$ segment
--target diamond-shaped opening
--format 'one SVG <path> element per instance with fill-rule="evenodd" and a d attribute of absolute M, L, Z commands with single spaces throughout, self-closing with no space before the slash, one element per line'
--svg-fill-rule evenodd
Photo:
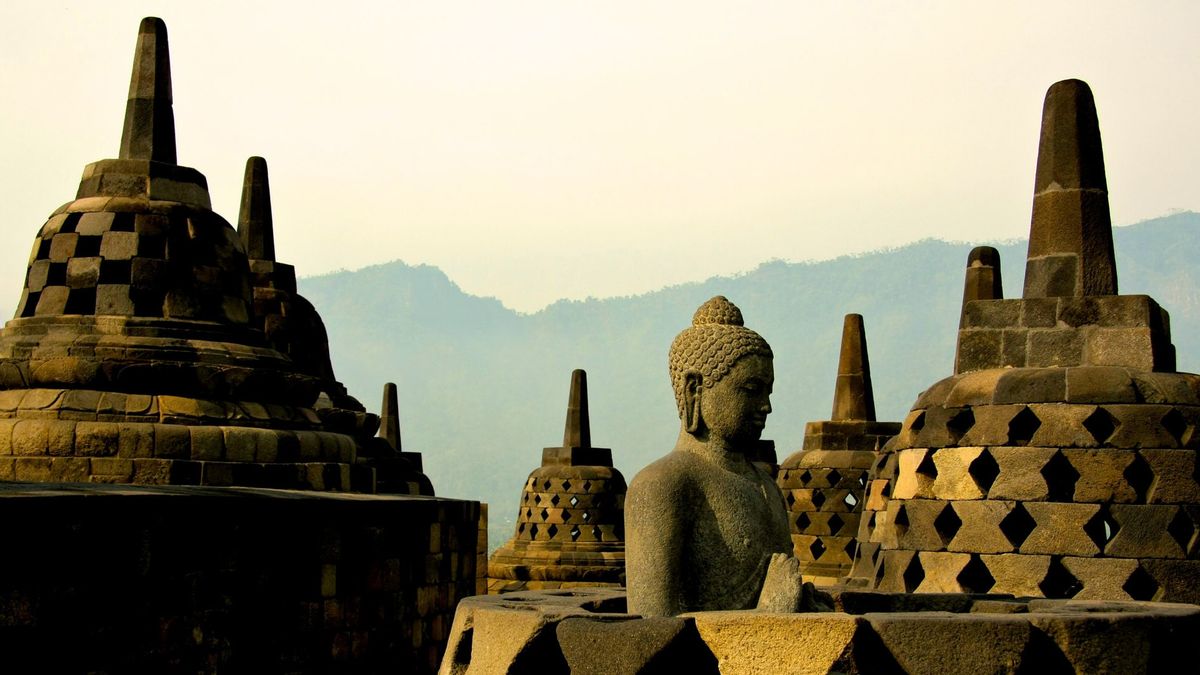
<path fill-rule="evenodd" d="M 551 481 L 547 479 L 547 480 L 544 481 L 543 485 L 543 489 L 548 491 L 549 490 L 551 485 Z"/>
<path fill-rule="evenodd" d="M 868 475 L 864 471 L 858 478 L 859 486 L 865 489 L 868 481 Z"/>
<path fill-rule="evenodd" d="M 596 541 L 602 541 L 602 533 L 599 527 L 593 524 L 592 531 L 592 535 Z"/>
<path fill-rule="evenodd" d="M 841 480 L 843 476 L 835 469 L 831 469 L 827 476 L 828 485 L 832 488 L 836 487 Z"/>
<path fill-rule="evenodd" d="M 830 535 L 837 535 L 841 529 L 845 525 L 845 521 L 835 513 L 829 518 L 828 524 Z"/>
<path fill-rule="evenodd" d="M 1054 599 L 1074 597 L 1083 588 L 1082 584 L 1062 563 L 1060 557 L 1052 557 L 1046 575 L 1038 585 L 1045 597 Z"/>
<path fill-rule="evenodd" d="M 957 576 L 956 580 L 964 592 L 981 594 L 986 593 L 995 585 L 995 579 L 978 555 L 972 555 L 970 560 Z"/>
<path fill-rule="evenodd" d="M 1010 512 L 999 522 L 999 528 L 1015 549 L 1019 549 L 1024 542 L 1038 525 L 1022 504 L 1018 502 Z"/>
<path fill-rule="evenodd" d="M 819 559 L 826 551 L 826 547 L 820 538 L 816 538 L 808 547 L 814 561 Z"/>
<path fill-rule="evenodd" d="M 1000 467 L 996 461 L 986 449 L 981 454 L 972 461 L 968 467 L 968 472 L 983 494 L 986 495 L 1000 473 Z"/>
<path fill-rule="evenodd" d="M 948 545 L 955 536 L 962 525 L 962 521 L 955 511 L 952 504 L 947 504 L 934 521 L 934 527 L 942 541 L 943 545 Z"/>
<path fill-rule="evenodd" d="M 904 535 L 908 530 L 910 524 L 905 505 L 901 505 L 897 510 L 893 521 L 893 525 L 896 530 L 898 535 Z M 875 519 L 872 515 L 872 521 Z"/>
<path fill-rule="evenodd" d="M 532 518 L 532 509 L 527 509 L 525 513 L 525 518 L 528 520 Z"/>
<path fill-rule="evenodd" d="M 552 496 L 550 501 L 553 506 L 557 506 L 560 500 L 560 495 L 556 494 Z"/>
<path fill-rule="evenodd" d="M 1180 445 L 1184 444 L 1184 437 L 1187 430 L 1187 422 L 1182 413 L 1176 408 L 1172 408 L 1162 419 L 1162 423 L 1164 427 Z"/>
<path fill-rule="evenodd" d="M 552 524 L 547 530 L 547 535 L 548 533 L 549 538 L 553 539 L 556 535 L 558 531 L 557 526 Z"/>
<path fill-rule="evenodd" d="M 963 408 L 950 418 L 946 424 L 947 431 L 955 444 L 971 429 L 975 423 L 975 418 L 973 412 L 970 408 Z"/>
<path fill-rule="evenodd" d="M 536 538 L 539 530 L 539 526 L 535 523 L 530 525 L 529 530 L 531 538 Z"/>
<path fill-rule="evenodd" d="M 1048 485 L 1048 501 L 1072 501 L 1074 497 L 1075 486 L 1081 476 L 1062 452 L 1056 452 L 1048 462 L 1042 468 L 1040 472 Z"/>
<path fill-rule="evenodd" d="M 795 522 L 799 532 L 804 533 L 811 524 L 811 520 L 807 513 L 802 513 L 797 517 Z"/>
<path fill-rule="evenodd" d="M 812 494 L 811 500 L 814 506 L 819 510 L 823 504 L 826 500 L 826 497 L 822 491 L 818 490 L 814 490 Z"/>
<path fill-rule="evenodd" d="M 1040 420 L 1030 408 L 1025 407 L 1009 421 L 1008 440 L 1008 445 L 1023 446 L 1028 445 L 1041 424 Z"/>
<path fill-rule="evenodd" d="M 869 532 L 874 529 L 877 512 L 873 511 L 869 513 L 867 524 L 867 531 Z"/>
<path fill-rule="evenodd" d="M 1133 572 L 1121 588 L 1134 600 L 1141 601 L 1153 601 L 1158 599 L 1159 591 L 1159 586 L 1156 580 L 1139 566 Z"/>
<path fill-rule="evenodd" d="M 1138 502 L 1145 503 L 1155 480 L 1154 472 L 1148 462 L 1141 454 L 1137 453 L 1132 461 L 1123 472 L 1125 478 L 1136 493 Z"/>
<path fill-rule="evenodd" d="M 914 419 L 910 426 L 911 431 L 918 432 L 924 428 L 926 413 L 922 410 Z"/>
<path fill-rule="evenodd" d="M 921 461 L 916 468 L 916 472 L 932 479 L 937 479 L 938 471 L 933 459 L 934 449 L 926 450 Z"/>
<path fill-rule="evenodd" d="M 568 480 L 564 480 L 562 484 L 561 485 L 563 491 L 565 492 L 569 492 L 571 488 L 571 484 Z"/>
<path fill-rule="evenodd" d="M 888 459 L 888 455 L 884 454 L 880 454 L 874 462 L 870 471 L 871 475 L 879 476 L 885 469 Z M 866 479 L 864 478 L 864 484 Z"/>
<path fill-rule="evenodd" d="M 540 513 L 540 517 L 542 521 L 544 521 L 548 519 L 549 513 L 547 509 L 542 509 Z"/>
<path fill-rule="evenodd" d="M 1120 424 L 1118 420 L 1110 413 L 1102 407 L 1097 407 L 1083 422 L 1083 426 L 1095 440 L 1098 444 L 1103 445 L 1108 441 Z"/>
<path fill-rule="evenodd" d="M 526 525 L 524 522 L 520 522 L 522 523 L 518 523 L 517 531 L 518 535 L 519 535 L 524 532 Z"/>
<path fill-rule="evenodd" d="M 590 511 L 584 511 L 584 512 L 581 517 L 584 522 L 586 523 L 590 522 L 592 516 L 591 515 Z"/>
<path fill-rule="evenodd" d="M 1106 546 L 1116 535 L 1120 528 L 1119 524 L 1112 516 L 1107 507 L 1102 507 L 1084 526 L 1084 531 L 1102 553 Z"/>
<path fill-rule="evenodd" d="M 842 501 L 852 511 L 859 504 L 859 500 L 852 492 L 847 492 Z"/>
<path fill-rule="evenodd" d="M 591 485 L 590 481 L 585 481 L 585 482 L 582 487 L 584 492 L 589 492 L 591 487 Z"/>
<path fill-rule="evenodd" d="M 1187 556 L 1195 531 L 1195 525 L 1190 517 L 1189 517 L 1181 508 L 1166 528 L 1168 532 L 1180 546 L 1183 553 Z"/>
<path fill-rule="evenodd" d="M 800 475 L 800 481 L 801 485 L 806 485 L 812 480 L 812 475 L 810 471 L 806 470 Z"/>
<path fill-rule="evenodd" d="M 876 549 L 872 558 L 872 563 L 875 568 L 874 586 L 877 588 L 885 577 L 886 569 L 886 558 L 883 562 L 879 562 L 878 555 L 878 549 Z"/>
<path fill-rule="evenodd" d="M 526 503 L 529 501 L 530 495 L 528 492 L 523 492 L 522 501 L 522 503 Z"/>
<path fill-rule="evenodd" d="M 796 502 L 794 494 L 791 490 L 786 490 L 784 498 L 786 504 L 786 508 L 790 510 L 794 507 Z"/>
<path fill-rule="evenodd" d="M 571 540 L 574 541 L 578 540 L 579 536 L 581 535 L 581 531 L 578 525 L 574 525 L 569 532 Z"/>
<path fill-rule="evenodd" d="M 905 592 L 910 593 L 914 593 L 925 577 L 925 573 L 919 559 L 919 555 L 913 555 L 912 559 L 902 575 L 902 579 L 904 584 Z"/>
<path fill-rule="evenodd" d="M 572 495 L 569 500 L 570 505 L 573 507 L 577 507 L 580 501 L 576 495 Z"/>
<path fill-rule="evenodd" d="M 534 501 L 535 505 L 541 503 L 541 498 L 540 494 L 535 494 L 534 497 Z"/>
<path fill-rule="evenodd" d="M 858 546 L 857 538 L 851 538 L 844 547 L 844 551 L 849 558 L 853 560 L 857 554 Z"/>

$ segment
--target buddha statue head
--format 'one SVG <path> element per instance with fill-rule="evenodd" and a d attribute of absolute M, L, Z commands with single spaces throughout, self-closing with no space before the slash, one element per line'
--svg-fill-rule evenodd
<path fill-rule="evenodd" d="M 773 353 L 767 342 L 756 332 L 745 327 L 740 309 L 723 296 L 715 296 L 700 306 L 693 316 L 692 325 L 679 333 L 672 343 L 669 354 L 669 369 L 683 431 L 703 442 L 717 444 L 728 450 L 738 450 L 759 439 L 771 408 L 769 398 L 773 384 Z"/>

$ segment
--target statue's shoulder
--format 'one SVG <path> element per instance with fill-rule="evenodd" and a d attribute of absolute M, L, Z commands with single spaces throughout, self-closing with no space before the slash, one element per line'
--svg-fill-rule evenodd
<path fill-rule="evenodd" d="M 674 450 L 644 468 L 633 478 L 628 491 L 630 497 L 656 495 L 672 495 L 693 489 L 703 468 L 703 461 L 691 453 Z"/>

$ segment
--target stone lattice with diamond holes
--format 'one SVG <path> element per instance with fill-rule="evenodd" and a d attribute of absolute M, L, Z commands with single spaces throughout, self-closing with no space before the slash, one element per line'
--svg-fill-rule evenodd
<path fill-rule="evenodd" d="M 909 592 L 985 592 L 1078 599 L 1200 601 L 1200 553 L 1196 536 L 1200 517 L 1200 470 L 1196 455 L 1200 406 L 1196 399 L 1197 375 L 1152 373 L 1154 382 L 1138 381 L 1147 373 L 1087 373 L 1089 387 L 1101 378 L 1108 383 L 1106 395 L 1096 386 L 1092 396 L 1116 402 L 971 403 L 968 393 L 944 395 L 946 402 L 965 403 L 917 409 L 908 417 L 896 442 L 878 461 L 868 482 L 861 534 L 865 541 L 854 573 L 870 570 L 873 585 L 882 590 Z M 1073 373 L 1061 374 L 1070 383 Z"/>
<path fill-rule="evenodd" d="M 860 421 L 825 421 L 809 423 L 806 430 L 804 449 L 788 458 L 781 465 L 777 480 L 789 515 L 793 553 L 801 564 L 801 570 L 807 579 L 819 584 L 834 584 L 849 573 L 854 559 L 868 473 L 876 457 L 876 450 L 900 429 L 898 424 Z"/>
<path fill-rule="evenodd" d="M 509 592 L 514 590 L 560 588 L 579 586 L 621 586 L 624 568 L 624 523 L 623 510 L 626 486 L 623 476 L 610 466 L 541 466 L 531 474 L 524 485 L 514 537 L 494 554 L 489 563 L 489 592 Z"/>

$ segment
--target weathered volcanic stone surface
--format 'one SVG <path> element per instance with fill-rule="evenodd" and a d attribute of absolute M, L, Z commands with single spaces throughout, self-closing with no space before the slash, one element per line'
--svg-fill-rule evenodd
<path fill-rule="evenodd" d="M 835 592 L 834 599 L 841 611 L 828 613 L 768 613 L 752 611 L 693 612 L 672 619 L 639 617 L 625 613 L 623 594 L 605 589 L 581 589 L 571 592 L 543 592 L 469 598 L 460 603 L 442 673 L 499 672 L 602 672 L 659 672 L 666 657 L 677 666 L 671 672 L 708 673 L 975 673 L 1020 672 L 1059 673 L 1094 672 L 1152 673 L 1186 663 L 1190 647 L 1186 637 L 1200 627 L 1200 607 L 1185 604 L 1014 599 L 1010 596 L 926 595 L 850 592 Z"/>

